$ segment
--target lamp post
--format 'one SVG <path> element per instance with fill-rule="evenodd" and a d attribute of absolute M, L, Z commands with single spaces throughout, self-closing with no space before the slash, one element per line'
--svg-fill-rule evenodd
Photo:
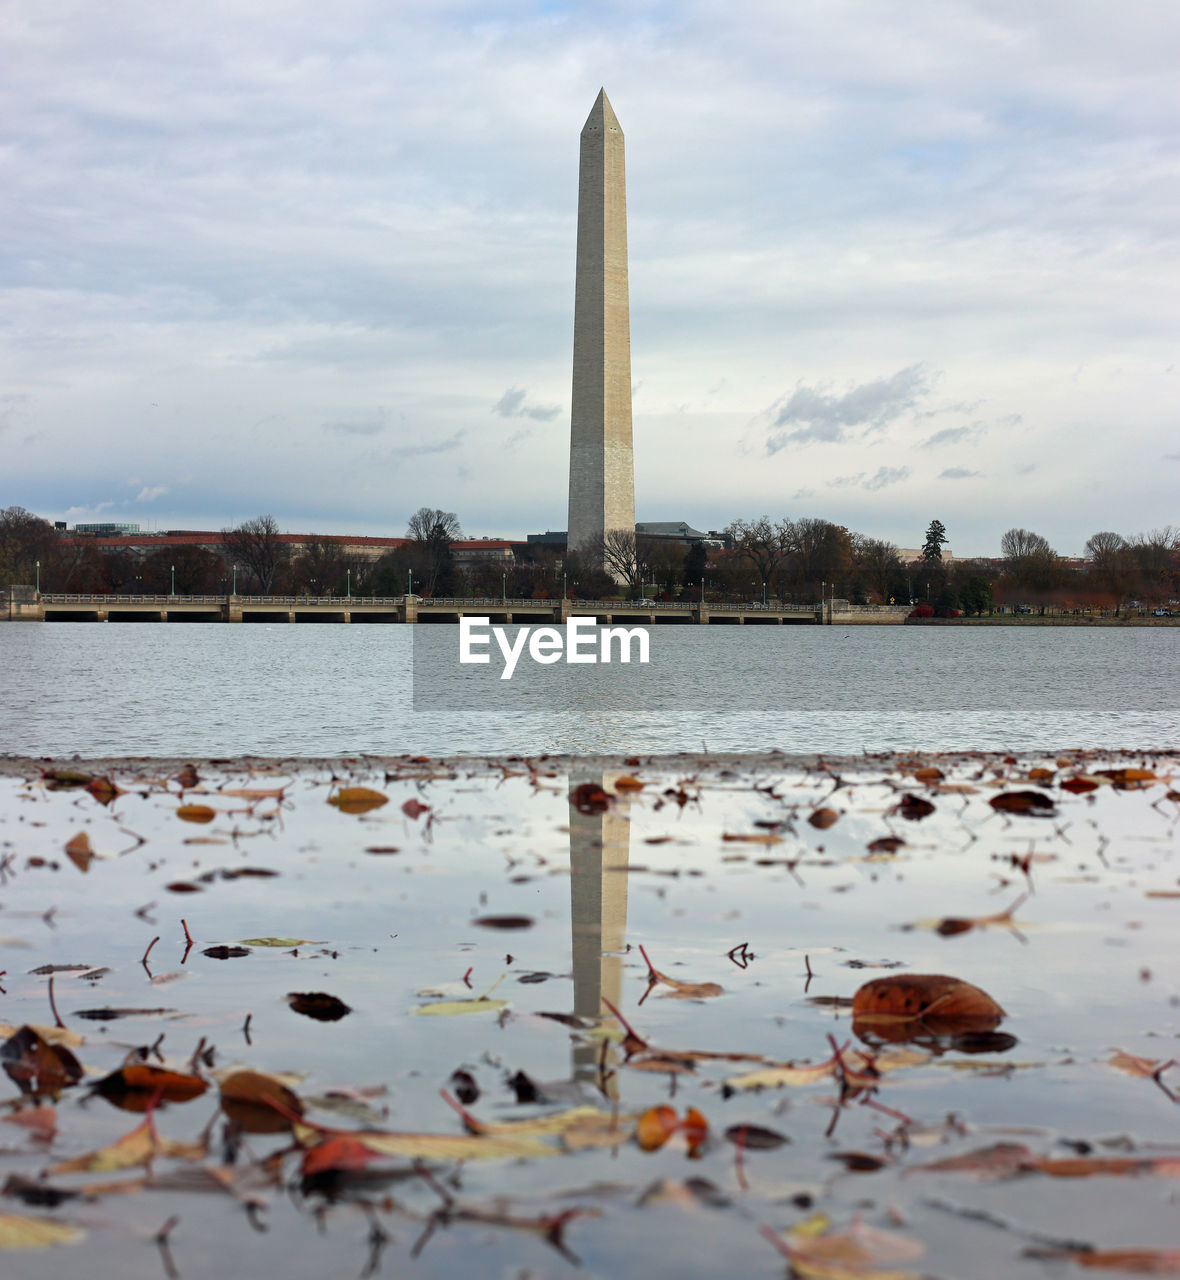
<path fill-rule="evenodd" d="M 568 598 L 568 590 L 567 573 L 563 571 L 562 577 L 563 579 L 563 600 Z"/>
<path fill-rule="evenodd" d="M 36 593 L 39 598 L 40 595 L 40 561 L 36 560 Z"/>
<path fill-rule="evenodd" d="M 502 605 L 506 607 L 506 572 L 502 572 Z"/>
<path fill-rule="evenodd" d="M 171 587 L 170 596 L 175 597 L 175 567 L 174 563 L 171 567 Z"/>
<path fill-rule="evenodd" d="M 235 562 L 232 566 L 233 579 L 232 584 L 232 596 L 236 598 L 237 594 L 236 580 L 238 567 Z"/>
<path fill-rule="evenodd" d="M 762 602 L 763 608 L 767 608 L 767 585 L 765 579 L 762 580 Z"/>
<path fill-rule="evenodd" d="M 408 570 L 408 587 L 407 596 L 413 596 L 413 575 L 412 570 Z"/>
<path fill-rule="evenodd" d="M 351 570 L 349 567 L 346 571 L 347 597 L 350 601 L 351 597 Z"/>

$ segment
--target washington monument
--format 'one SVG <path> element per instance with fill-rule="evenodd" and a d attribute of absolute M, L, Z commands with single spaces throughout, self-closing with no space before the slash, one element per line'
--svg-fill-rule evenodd
<path fill-rule="evenodd" d="M 568 547 L 571 552 L 597 543 L 612 530 L 633 534 L 635 526 L 624 148 L 623 134 L 607 96 L 602 89 L 581 132 L 580 152 L 569 490 Z"/>

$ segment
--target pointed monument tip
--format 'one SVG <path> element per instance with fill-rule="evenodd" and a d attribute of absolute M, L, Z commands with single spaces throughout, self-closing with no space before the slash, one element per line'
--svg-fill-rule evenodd
<path fill-rule="evenodd" d="M 583 134 L 590 133 L 604 133 L 609 130 L 621 134 L 622 130 L 603 86 L 599 93 L 583 128 Z"/>

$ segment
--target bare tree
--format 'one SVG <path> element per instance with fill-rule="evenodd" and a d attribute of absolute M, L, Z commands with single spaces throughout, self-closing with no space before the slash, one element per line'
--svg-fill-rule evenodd
<path fill-rule="evenodd" d="M 646 566 L 641 556 L 641 548 L 633 530 L 623 529 L 610 529 L 604 534 L 588 539 L 581 549 L 582 558 L 592 566 L 601 566 L 615 581 L 635 585 L 639 583 Z"/>
<path fill-rule="evenodd" d="M 1111 531 L 1100 531 L 1091 536 L 1086 543 L 1085 553 L 1091 564 L 1091 574 L 1097 586 L 1109 592 L 1120 600 L 1131 591 L 1136 575 L 1136 564 L 1128 543 L 1121 535 Z"/>
<path fill-rule="evenodd" d="M 246 568 L 257 583 L 262 595 L 272 594 L 277 578 L 289 559 L 289 548 L 283 541 L 274 517 L 270 515 L 263 515 L 222 530 L 222 541 L 230 560 Z"/>
<path fill-rule="evenodd" d="M 16 583 L 33 585 L 37 561 L 44 563 L 56 541 L 55 531 L 47 521 L 19 506 L 11 506 L 0 511 L 0 584 Z"/>
<path fill-rule="evenodd" d="M 764 583 L 771 584 L 793 547 L 793 528 L 790 522 L 783 521 L 773 524 L 766 515 L 750 522 L 740 519 L 733 521 L 725 530 L 732 537 L 734 550 L 749 560 Z"/>
<path fill-rule="evenodd" d="M 1006 568 L 1016 585 L 1035 591 L 1047 591 L 1057 585 L 1061 577 L 1061 568 L 1057 554 L 1043 536 L 1022 528 L 1012 528 L 1001 537 L 1001 551 L 1006 564 Z"/>
<path fill-rule="evenodd" d="M 851 540 L 855 567 L 867 588 L 882 601 L 887 601 L 897 586 L 902 575 L 902 567 L 897 546 L 891 542 L 854 533 Z"/>
<path fill-rule="evenodd" d="M 406 535 L 411 541 L 411 566 L 424 593 L 444 595 L 454 590 L 457 580 L 457 572 L 452 551 L 452 543 L 464 537 L 457 514 L 434 508 L 421 507 L 409 518 Z"/>

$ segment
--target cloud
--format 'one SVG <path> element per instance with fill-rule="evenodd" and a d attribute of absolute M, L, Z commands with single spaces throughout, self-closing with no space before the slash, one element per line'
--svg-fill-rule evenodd
<path fill-rule="evenodd" d="M 1164 455 L 1165 460 L 1174 461 L 1180 461 L 1180 453 L 1169 453 Z"/>
<path fill-rule="evenodd" d="M 403 458 L 438 454 L 451 451 L 459 448 L 467 434 L 465 430 L 458 430 L 445 439 L 429 443 L 420 443 L 397 446 L 388 451 L 390 457 Z"/>
<path fill-rule="evenodd" d="M 542 421 L 547 421 L 559 416 L 562 406 L 528 404 L 526 389 L 513 387 L 505 391 L 498 402 L 494 405 L 492 411 L 506 418 L 519 417 L 526 417 Z"/>
<path fill-rule="evenodd" d="M 831 488 L 844 488 L 857 486 L 864 477 L 865 472 L 860 472 L 853 474 L 835 478 L 825 482 L 825 486 Z"/>
<path fill-rule="evenodd" d="M 389 424 L 389 414 L 382 409 L 370 417 L 323 422 L 323 430 L 342 434 L 358 436 L 374 436 L 386 430 Z"/>
<path fill-rule="evenodd" d="M 158 485 L 150 487 L 146 486 L 142 487 L 134 500 L 136 502 L 152 502 L 171 491 L 169 486 Z"/>
<path fill-rule="evenodd" d="M 946 445 L 966 443 L 980 437 L 987 429 L 980 423 L 947 428 L 938 431 L 920 443 L 918 447 L 926 449 L 940 447 Z"/>
<path fill-rule="evenodd" d="M 910 476 L 911 471 L 908 465 L 894 468 L 881 466 L 875 474 L 862 485 L 865 490 L 874 491 L 902 482 Z"/>
<path fill-rule="evenodd" d="M 942 471 L 939 476 L 940 479 L 957 479 L 976 478 L 982 476 L 981 472 L 957 466 L 948 468 Z"/>
<path fill-rule="evenodd" d="M 855 385 L 840 396 L 800 383 L 787 400 L 772 406 L 773 420 L 767 443 L 767 453 L 773 454 L 790 444 L 839 443 L 883 427 L 915 407 L 920 398 L 929 393 L 931 381 L 922 364 L 913 364 L 890 376 Z"/>

